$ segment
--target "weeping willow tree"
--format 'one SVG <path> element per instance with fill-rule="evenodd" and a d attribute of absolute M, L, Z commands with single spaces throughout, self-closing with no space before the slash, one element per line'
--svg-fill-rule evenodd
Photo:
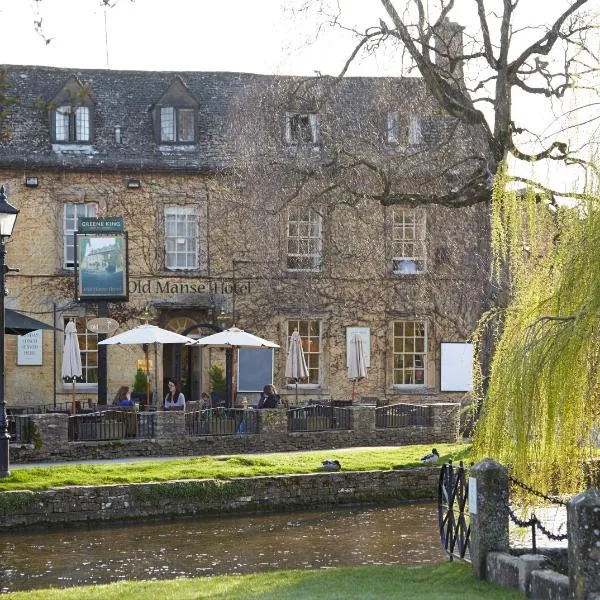
<path fill-rule="evenodd" d="M 537 489 L 562 493 L 572 493 L 582 488 L 592 471 L 597 482 L 598 463 L 590 460 L 594 454 L 600 427 L 600 330 L 600 211 L 595 197 L 575 207 L 561 207 L 530 191 L 523 202 L 522 194 L 506 191 L 505 177 L 499 177 L 493 194 L 492 207 L 493 248 L 496 260 L 496 273 L 502 273 L 502 265 L 508 265 L 512 301 L 502 316 L 502 328 L 497 340 L 487 388 L 474 438 L 475 460 L 488 456 L 508 466 L 512 475 Z"/>

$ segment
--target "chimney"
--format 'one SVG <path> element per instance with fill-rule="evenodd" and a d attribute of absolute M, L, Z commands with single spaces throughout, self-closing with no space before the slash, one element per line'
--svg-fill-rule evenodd
<path fill-rule="evenodd" d="M 457 83 L 461 83 L 463 79 L 463 61 L 456 58 L 462 56 L 464 51 L 463 44 L 463 27 L 446 18 L 434 28 L 434 32 L 436 64 L 442 74 L 449 80 Z"/>

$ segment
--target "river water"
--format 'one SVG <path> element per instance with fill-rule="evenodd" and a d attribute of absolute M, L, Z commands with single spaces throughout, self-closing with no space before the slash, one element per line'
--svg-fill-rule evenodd
<path fill-rule="evenodd" d="M 329 511 L 207 518 L 125 525 L 88 529 L 37 531 L 33 533 L 3 533 L 0 537 L 0 592 L 105 583 L 123 580 L 146 580 L 259 572 L 295 568 L 306 569 L 374 564 L 420 564 L 443 561 L 445 556 L 440 547 L 437 529 L 437 506 L 432 504 L 406 504 L 397 506 L 339 509 Z"/>

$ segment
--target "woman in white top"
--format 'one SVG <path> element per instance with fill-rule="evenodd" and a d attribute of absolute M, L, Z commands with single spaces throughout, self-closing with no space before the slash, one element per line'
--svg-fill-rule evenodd
<path fill-rule="evenodd" d="M 179 385 L 177 381 L 173 379 L 168 379 L 168 392 L 166 396 L 165 395 L 164 408 L 166 410 L 184 410 L 185 406 L 185 399 L 184 395 L 180 390 Z"/>

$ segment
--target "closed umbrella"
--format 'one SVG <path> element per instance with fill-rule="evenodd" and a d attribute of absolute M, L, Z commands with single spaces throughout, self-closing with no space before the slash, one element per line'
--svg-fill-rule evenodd
<path fill-rule="evenodd" d="M 149 345 L 153 344 L 156 350 L 158 344 L 192 344 L 195 340 L 172 331 L 166 330 L 147 323 L 106 339 L 98 343 L 98 345 L 142 345 L 145 353 L 146 369 L 148 373 L 149 355 Z M 150 386 L 148 380 L 146 388 L 146 406 L 149 406 Z M 156 363 L 155 365 L 155 381 L 156 379 Z"/>
<path fill-rule="evenodd" d="M 366 377 L 367 376 L 363 342 L 361 334 L 357 332 L 352 335 L 349 351 L 348 378 L 353 381 L 352 394 L 352 401 L 354 401 L 355 395 L 355 390 L 356 382 Z"/>
<path fill-rule="evenodd" d="M 285 373 L 286 378 L 289 378 L 295 380 L 296 388 L 296 405 L 298 400 L 298 381 L 308 377 L 308 368 L 306 362 L 302 345 L 301 337 L 297 329 L 295 329 L 290 338 L 286 362 Z"/>
<path fill-rule="evenodd" d="M 72 381 L 72 414 L 75 414 L 75 382 L 77 378 L 81 378 L 82 372 L 81 356 L 76 325 L 73 319 L 67 323 L 65 329 L 65 335 L 61 375 L 64 381 Z"/>

